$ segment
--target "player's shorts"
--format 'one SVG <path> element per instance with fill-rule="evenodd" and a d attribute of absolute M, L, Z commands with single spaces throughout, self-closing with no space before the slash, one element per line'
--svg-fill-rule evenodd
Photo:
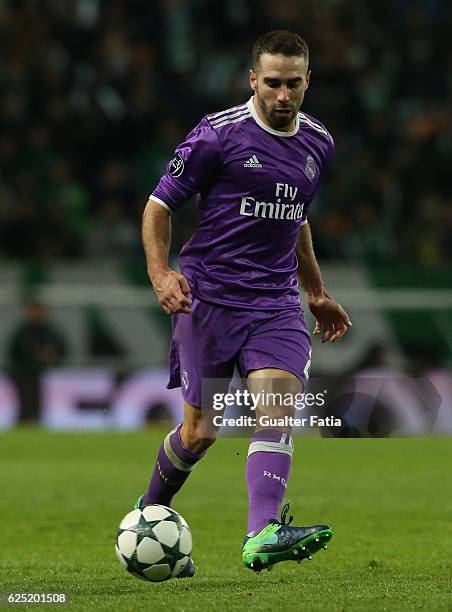
<path fill-rule="evenodd" d="M 173 331 L 170 352 L 170 378 L 168 388 L 181 387 L 184 400 L 196 407 L 202 407 L 202 379 L 218 379 L 231 380 L 236 366 L 242 378 L 246 378 L 250 371 L 266 368 L 276 368 L 292 373 L 305 384 L 307 379 L 311 353 L 311 339 L 301 310 L 261 311 L 248 311 L 210 304 L 193 298 L 192 315 L 182 314 L 173 315 Z"/>

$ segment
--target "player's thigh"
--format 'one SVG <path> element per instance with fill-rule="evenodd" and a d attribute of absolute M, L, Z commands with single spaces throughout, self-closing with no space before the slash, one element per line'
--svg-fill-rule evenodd
<path fill-rule="evenodd" d="M 273 378 L 291 379 L 295 377 L 305 385 L 308 378 L 311 355 L 311 339 L 302 312 L 297 310 L 290 310 L 270 313 L 253 328 L 248 337 L 246 343 L 242 346 L 239 357 L 239 366 L 243 377 L 248 377 L 252 371 L 252 377 L 266 380 L 268 372 L 259 372 L 263 370 L 277 370 L 283 373 L 279 377 L 269 376 Z M 287 380 L 284 384 L 288 384 Z"/>
<path fill-rule="evenodd" d="M 195 298 L 193 302 L 191 315 L 183 314 L 177 315 L 173 331 L 170 355 L 170 388 L 181 386 L 183 398 L 189 405 L 206 409 L 211 403 L 209 398 L 217 391 L 226 392 L 233 374 L 235 359 L 246 336 L 247 331 L 239 312 L 203 302 Z"/>

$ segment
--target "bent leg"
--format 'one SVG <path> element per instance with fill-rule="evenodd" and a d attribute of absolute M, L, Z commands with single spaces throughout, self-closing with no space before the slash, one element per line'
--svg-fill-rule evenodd
<path fill-rule="evenodd" d="M 174 496 L 181 488 L 197 463 L 204 455 L 207 449 L 215 440 L 215 431 L 205 426 L 201 417 L 201 409 L 192 406 L 188 402 L 184 402 L 184 422 L 180 424 L 167 435 L 159 450 L 156 463 L 148 489 L 143 500 L 143 504 L 160 504 L 170 507 Z"/>

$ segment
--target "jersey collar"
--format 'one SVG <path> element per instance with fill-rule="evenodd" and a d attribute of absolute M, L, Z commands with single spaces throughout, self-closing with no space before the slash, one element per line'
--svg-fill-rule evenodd
<path fill-rule="evenodd" d="M 260 118 L 255 107 L 253 100 L 254 96 L 252 96 L 247 103 L 247 107 L 253 118 L 259 126 L 264 130 L 274 135 L 284 137 L 289 137 L 293 136 L 298 133 L 299 127 L 299 116 L 297 112 L 295 122 L 295 127 L 291 132 L 281 131 L 275 130 L 266 125 Z"/>

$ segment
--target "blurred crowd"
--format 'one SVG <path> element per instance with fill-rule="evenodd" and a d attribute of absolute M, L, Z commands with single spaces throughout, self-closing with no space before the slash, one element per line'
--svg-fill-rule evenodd
<path fill-rule="evenodd" d="M 41 259 L 92 257 L 141 257 L 139 225 L 144 204 L 172 155 L 173 148 L 204 115 L 245 101 L 250 94 L 247 79 L 250 51 L 255 38 L 269 29 L 288 28 L 300 32 L 310 44 L 312 79 L 303 109 L 327 125 L 336 142 L 336 155 L 310 215 L 318 255 L 325 259 L 350 259 L 377 262 L 403 261 L 429 266 L 452 260 L 452 200 L 450 173 L 452 154 L 452 5 L 441 0 L 277 0 L 153 0 L 107 0 L 1 0 L 0 11 L 0 256 Z M 176 250 L 187 240 L 196 224 L 195 206 L 185 205 L 176 224 L 174 246 Z"/>

